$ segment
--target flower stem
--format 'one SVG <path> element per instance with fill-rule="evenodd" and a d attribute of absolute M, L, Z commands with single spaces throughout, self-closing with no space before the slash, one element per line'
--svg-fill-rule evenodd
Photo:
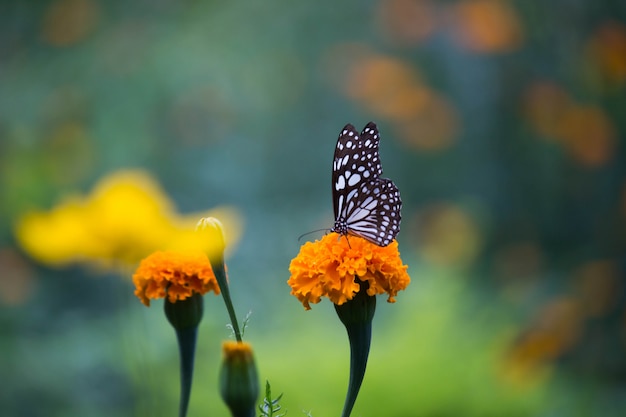
<path fill-rule="evenodd" d="M 179 417 L 185 417 L 187 412 L 191 391 L 193 376 L 194 361 L 198 327 L 203 315 L 203 296 L 195 292 L 190 298 L 173 302 L 166 299 L 164 303 L 164 309 L 166 317 L 175 330 L 177 337 L 179 347 L 180 365 L 180 385 L 181 383 L 179 410 Z"/>
<path fill-rule="evenodd" d="M 227 277 L 225 269 L 223 257 L 222 256 L 210 259 L 210 261 L 224 301 L 228 312 L 233 330 L 235 334 L 235 337 L 238 342 L 242 342 L 242 337 L 230 295 Z"/>
<path fill-rule="evenodd" d="M 181 388 L 179 410 L 179 417 L 186 417 L 191 391 L 194 364 L 195 350 L 197 335 L 197 327 L 180 329 L 176 330 L 178 340 L 180 355 L 180 368 Z"/>
<path fill-rule="evenodd" d="M 343 410 L 341 416 L 346 417 L 350 416 L 364 378 L 371 343 L 372 327 L 372 322 L 376 305 L 376 298 L 367 294 L 368 283 L 362 283 L 359 292 L 355 295 L 353 299 L 341 305 L 335 305 L 336 311 L 340 319 L 346 328 L 349 340 L 350 348 L 350 374 L 348 388 Z"/>

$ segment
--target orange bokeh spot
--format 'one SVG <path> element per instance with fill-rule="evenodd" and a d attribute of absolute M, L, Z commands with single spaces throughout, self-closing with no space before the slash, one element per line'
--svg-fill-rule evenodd
<path fill-rule="evenodd" d="M 407 65 L 399 60 L 381 55 L 374 55 L 359 62 L 355 62 L 349 69 L 345 91 L 349 97 L 357 100 L 361 100 L 370 105 L 376 105 L 375 103 L 381 101 L 393 101 L 397 95 L 402 93 L 406 88 L 415 84 L 418 75 Z"/>
<path fill-rule="evenodd" d="M 385 36 L 395 43 L 405 45 L 414 45 L 419 43 L 428 37 L 432 32 L 436 25 L 436 19 L 434 7 L 430 0 L 384 0 L 379 3 L 379 7 L 377 15 L 379 27 Z"/>
<path fill-rule="evenodd" d="M 578 300 L 569 296 L 564 296 L 551 301 L 541 308 L 527 329 L 523 331 L 514 343 L 507 356 L 507 366 L 517 369 L 517 374 L 529 376 L 538 371 L 541 367 L 558 358 L 571 349 L 580 339 L 582 328 L 581 306 Z"/>
<path fill-rule="evenodd" d="M 445 149 L 451 144 L 458 130 L 459 119 L 453 106 L 446 99 L 423 82 L 418 69 L 403 60 L 374 52 L 365 45 L 348 43 L 335 46 L 327 53 L 323 62 L 330 77 L 337 88 L 376 117 L 381 117 L 391 122 L 400 138 L 410 146 L 421 150 L 432 151 Z"/>
<path fill-rule="evenodd" d="M 74 44 L 81 41 L 93 31 L 97 24 L 99 11 L 97 3 L 93 0 L 57 0 L 49 6 L 46 12 L 43 23 L 42 34 L 44 41 L 55 46 L 66 46 Z"/>
<path fill-rule="evenodd" d="M 526 117 L 530 122 L 538 133 L 548 138 L 556 139 L 558 135 L 558 123 L 570 101 L 567 93 L 555 85 L 547 82 L 539 82 L 532 85 L 525 94 L 524 103 L 524 112 Z"/>
<path fill-rule="evenodd" d="M 559 142 L 572 157 L 581 164 L 588 167 L 596 167 L 604 165 L 613 157 L 616 139 L 616 133 L 614 125 L 602 108 L 597 106 L 580 104 L 571 99 L 566 92 L 553 84 L 541 82 L 531 86 L 524 100 L 524 113 L 534 129 L 542 136 Z"/>
<path fill-rule="evenodd" d="M 467 0 L 454 5 L 451 12 L 451 22 L 455 40 L 462 46 L 474 52 L 487 53 L 509 52 L 515 50 L 523 43 L 523 30 L 516 12 L 506 1 L 492 0 Z"/>
<path fill-rule="evenodd" d="M 618 304 L 618 298 L 623 289 L 619 274 L 619 268 L 614 262 L 607 260 L 598 260 L 584 264 L 575 272 L 575 276 L 578 292 L 584 312 L 587 316 L 594 317 L 599 317 L 611 313 Z"/>
<path fill-rule="evenodd" d="M 459 127 L 459 120 L 456 112 L 453 106 L 445 99 L 439 95 L 429 94 L 428 99 L 424 107 L 423 111 L 417 112 L 411 117 L 401 121 L 396 126 L 397 135 L 409 146 L 422 150 L 429 151 L 439 151 L 447 148 L 451 146 L 457 134 Z"/>
<path fill-rule="evenodd" d="M 615 132 L 612 123 L 601 108 L 593 106 L 570 106 L 565 112 L 559 122 L 560 137 L 570 153 L 577 161 L 586 166 L 593 167 L 601 166 L 610 160 L 613 154 L 615 138 Z"/>
<path fill-rule="evenodd" d="M 601 27 L 590 40 L 588 44 L 587 49 L 592 61 L 596 63 L 603 74 L 607 77 L 608 81 L 616 83 L 623 83 L 626 79 L 626 27 L 620 23 L 614 22 L 609 22 Z"/>

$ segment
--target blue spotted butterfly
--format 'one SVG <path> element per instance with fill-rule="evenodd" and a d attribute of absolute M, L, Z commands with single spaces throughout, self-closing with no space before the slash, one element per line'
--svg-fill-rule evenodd
<path fill-rule="evenodd" d="M 398 189 L 390 179 L 380 178 L 382 171 L 379 155 L 379 133 L 375 123 L 369 122 L 359 136 L 353 125 L 347 124 L 340 133 L 334 154 L 332 174 L 332 192 L 335 221 L 331 231 L 343 235 L 352 234 L 363 238 L 381 247 L 389 245 L 395 238 L 400 230 L 401 210 L 402 204 Z"/>

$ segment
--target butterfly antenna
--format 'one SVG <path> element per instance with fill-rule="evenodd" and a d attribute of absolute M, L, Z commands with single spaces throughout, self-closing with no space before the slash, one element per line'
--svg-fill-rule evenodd
<path fill-rule="evenodd" d="M 319 229 L 315 230 L 312 231 L 308 232 L 307 232 L 303 234 L 298 237 L 298 241 L 300 241 L 302 238 L 303 237 L 310 234 L 322 231 L 327 231 L 330 229 Z"/>

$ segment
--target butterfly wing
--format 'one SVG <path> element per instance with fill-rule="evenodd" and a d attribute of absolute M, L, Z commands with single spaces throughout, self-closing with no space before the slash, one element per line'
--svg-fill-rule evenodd
<path fill-rule="evenodd" d="M 375 124 L 370 121 L 359 135 L 352 124 L 346 125 L 339 135 L 334 155 L 332 175 L 332 188 L 335 225 L 331 230 L 341 234 L 350 233 L 364 238 L 380 246 L 387 246 L 396 236 L 399 231 L 401 203 L 398 189 L 390 179 L 380 178 L 382 171 L 379 155 L 379 133 Z"/>
<path fill-rule="evenodd" d="M 377 179 L 382 173 L 378 149 L 380 137 L 376 125 L 370 121 L 359 135 L 353 125 L 347 124 L 342 130 L 339 136 L 334 154 L 332 176 L 332 184 L 333 206 L 335 219 L 340 217 L 347 218 L 347 203 L 354 197 L 362 183 Z"/>
<path fill-rule="evenodd" d="M 348 202 L 346 209 L 347 215 L 346 220 L 347 230 L 351 233 L 366 239 L 373 243 L 385 247 L 394 240 L 400 229 L 401 211 L 402 205 L 398 189 L 391 180 L 384 178 L 379 178 L 372 181 L 365 182 L 360 186 L 356 197 Z"/>

